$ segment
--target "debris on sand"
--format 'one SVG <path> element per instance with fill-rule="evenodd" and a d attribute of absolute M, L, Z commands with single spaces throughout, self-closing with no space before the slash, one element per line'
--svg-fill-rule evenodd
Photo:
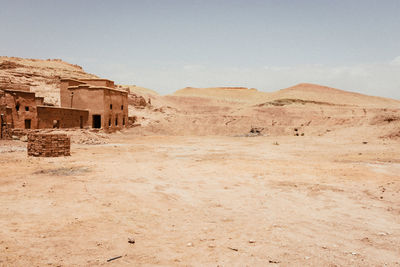
<path fill-rule="evenodd" d="M 117 259 L 122 258 L 122 256 L 116 256 L 118 257 L 114 257 L 107 260 L 107 262 L 110 262 Z"/>
<path fill-rule="evenodd" d="M 251 137 L 264 136 L 263 132 L 264 130 L 264 128 L 260 127 L 251 127 L 250 131 L 246 134 L 242 135 L 238 135 L 237 137 Z"/>
<path fill-rule="evenodd" d="M 278 264 L 281 262 L 279 261 L 274 260 L 270 260 L 267 262 L 274 264 Z"/>

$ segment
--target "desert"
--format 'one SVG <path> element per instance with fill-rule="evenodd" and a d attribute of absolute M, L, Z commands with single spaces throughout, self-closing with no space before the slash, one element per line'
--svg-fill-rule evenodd
<path fill-rule="evenodd" d="M 183 88 L 170 95 L 160 95 L 156 91 L 133 85 L 115 85 L 116 91 L 125 90 L 127 123 L 116 127 L 103 123 L 98 130 L 91 122 L 82 127 L 70 127 L 61 120 L 59 124 L 33 129 L 10 129 L 9 138 L 0 139 L 0 266 L 278 266 L 400 266 L 400 100 L 364 95 L 315 84 L 303 83 L 269 93 L 246 87 Z M 40 106 L 56 108 L 63 101 L 60 96 L 63 78 L 99 81 L 100 77 L 85 72 L 81 67 L 63 61 L 0 57 L 1 87 L 9 91 L 27 88 L 43 99 Z M 50 157 L 33 157 L 26 154 L 30 133 L 70 136 L 70 156 Z M 83 91 L 92 87 L 83 83 Z"/>

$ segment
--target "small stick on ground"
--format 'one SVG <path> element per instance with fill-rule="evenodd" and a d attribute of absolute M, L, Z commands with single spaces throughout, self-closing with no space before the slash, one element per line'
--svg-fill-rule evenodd
<path fill-rule="evenodd" d="M 106 261 L 109 262 L 123 257 L 121 256 L 116 256 L 118 257 L 111 258 Z"/>

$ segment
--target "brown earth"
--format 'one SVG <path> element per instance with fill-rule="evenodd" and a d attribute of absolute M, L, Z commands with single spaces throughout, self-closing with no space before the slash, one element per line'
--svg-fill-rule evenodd
<path fill-rule="evenodd" d="M 177 266 L 305 266 L 398 266 L 400 251 L 400 144 L 396 141 L 374 139 L 365 142 L 345 135 L 313 137 L 282 136 L 278 137 L 208 137 L 138 136 L 129 131 L 112 135 L 108 145 L 72 145 L 72 157 L 56 158 L 27 158 L 25 151 L 2 153 L 0 159 L 1 176 L 0 183 L 0 265 L 5 266 L 139 266 L 148 265 Z M 107 260 L 117 256 L 123 257 L 107 263 Z M 135 239 L 135 244 L 128 243 L 128 238 Z"/>
<path fill-rule="evenodd" d="M 400 100 L 363 95 L 315 84 L 300 84 L 277 92 L 265 93 L 253 88 L 184 88 L 171 95 L 163 96 L 140 86 L 122 86 L 131 90 L 129 114 L 137 117 L 136 127 L 110 135 L 100 132 L 84 130 L 62 130 L 72 136 L 72 156 L 64 158 L 27 158 L 25 148 L 26 144 L 19 141 L 0 141 L 0 217 L 0 265 L 33 266 L 163 265 L 194 266 L 263 266 L 267 265 L 296 266 L 400 266 L 400 242 Z M 7 58 L 0 57 L 0 74 L 3 78 L 33 84 L 42 82 L 46 99 L 57 99 L 57 75 L 84 73 L 81 68 L 58 60 L 43 61 Z M 37 81 L 34 75 L 17 76 L 28 69 L 32 73 L 41 73 Z M 45 68 L 53 74 L 42 76 Z M 108 263 L 105 261 L 117 256 L 123 256 Z M 135 238 L 135 244 L 128 243 L 128 238 Z"/>

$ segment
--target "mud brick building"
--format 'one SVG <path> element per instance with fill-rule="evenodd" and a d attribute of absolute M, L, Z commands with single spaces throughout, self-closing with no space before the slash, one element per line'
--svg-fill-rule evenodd
<path fill-rule="evenodd" d="M 82 79 L 78 80 L 74 79 L 61 79 L 60 95 L 61 107 L 77 108 L 78 109 L 88 109 L 89 111 L 88 125 L 93 128 L 116 129 L 120 129 L 127 126 L 128 120 L 128 92 L 124 90 L 116 89 L 114 82 L 106 79 Z"/>
<path fill-rule="evenodd" d="M 0 84 L 0 138 L 5 138 L 9 137 L 11 129 L 29 129 L 52 128 L 71 128 L 78 127 L 82 128 L 87 125 L 88 115 L 88 110 L 66 108 L 45 106 L 43 97 L 36 97 L 34 92 L 29 92 L 29 87 L 25 88 L 21 86 L 17 87 L 22 90 L 16 90 L 14 86 Z"/>
<path fill-rule="evenodd" d="M 60 92 L 61 107 L 45 106 L 43 97 L 37 97 L 34 92 L 31 92 L 29 86 L 0 82 L 0 97 L 1 133 L 0 138 L 6 138 L 10 136 L 10 129 L 32 129 L 55 128 L 84 128 L 88 127 L 101 128 L 108 130 L 113 130 L 120 129 L 127 126 L 128 122 L 128 91 L 117 89 L 113 81 L 105 79 L 61 79 Z"/>
<path fill-rule="evenodd" d="M 27 129 L 36 128 L 37 123 L 36 104 L 35 93 L 28 91 L 17 90 L 11 89 L 3 89 L 2 91 L 0 87 L 0 105 L 8 111 L 2 114 L 10 128 L 16 128 Z"/>

